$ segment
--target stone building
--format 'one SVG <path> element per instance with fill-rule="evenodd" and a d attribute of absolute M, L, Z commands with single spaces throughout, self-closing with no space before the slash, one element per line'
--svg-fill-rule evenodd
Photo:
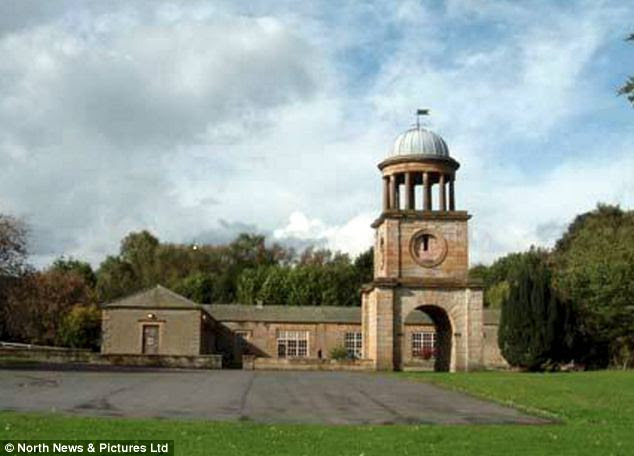
<path fill-rule="evenodd" d="M 498 313 L 483 309 L 481 284 L 471 281 L 468 275 L 468 212 L 456 209 L 455 182 L 459 163 L 449 155 L 448 147 L 441 137 L 425 128 L 417 126 L 398 136 L 388 157 L 379 164 L 383 182 L 383 211 L 375 222 L 374 280 L 363 288 L 361 307 L 321 307 L 251 306 L 235 304 L 197 304 L 160 286 L 103 306 L 103 334 L 102 353 L 108 356 L 138 357 L 142 360 L 183 356 L 200 361 L 200 365 L 209 365 L 205 357 L 213 356 L 222 357 L 223 366 L 240 367 L 244 358 L 256 359 L 255 366 L 267 368 L 322 368 L 335 349 L 345 349 L 351 361 L 346 366 L 380 370 L 427 369 L 450 371 L 464 371 L 487 367 L 502 367 L 506 365 L 497 344 Z"/>
<path fill-rule="evenodd" d="M 378 165 L 382 174 L 383 188 L 383 212 L 373 224 L 375 231 L 374 281 L 363 291 L 362 313 L 364 357 L 373 360 L 375 368 L 379 370 L 403 369 L 408 348 L 404 325 L 411 312 L 425 312 L 432 320 L 436 329 L 436 370 L 463 371 L 480 368 L 484 365 L 483 350 L 484 331 L 483 318 L 483 293 L 481 285 L 470 280 L 468 274 L 468 222 L 470 215 L 465 211 L 456 209 L 455 184 L 459 163 L 451 157 L 445 141 L 433 132 L 418 125 L 401 134 L 396 140 L 387 158 Z"/>
<path fill-rule="evenodd" d="M 154 288 L 107 304 L 102 307 L 102 353 L 109 354 L 183 355 L 188 356 L 214 353 L 215 342 L 214 337 L 213 322 L 203 307 L 159 285 Z"/>

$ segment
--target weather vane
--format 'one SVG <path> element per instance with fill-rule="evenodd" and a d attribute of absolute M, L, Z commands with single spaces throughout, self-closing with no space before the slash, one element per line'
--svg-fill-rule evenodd
<path fill-rule="evenodd" d="M 416 114 L 416 127 L 419 128 L 420 128 L 420 120 L 421 116 L 429 116 L 430 114 L 430 110 L 425 108 L 418 108 Z"/>

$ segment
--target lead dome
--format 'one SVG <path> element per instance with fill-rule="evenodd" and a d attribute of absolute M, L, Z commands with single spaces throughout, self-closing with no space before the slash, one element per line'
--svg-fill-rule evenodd
<path fill-rule="evenodd" d="M 436 133 L 421 126 L 415 126 L 402 133 L 397 137 L 389 154 L 389 157 L 394 157 L 410 155 L 421 155 L 446 158 L 449 158 L 449 151 L 446 142 Z"/>

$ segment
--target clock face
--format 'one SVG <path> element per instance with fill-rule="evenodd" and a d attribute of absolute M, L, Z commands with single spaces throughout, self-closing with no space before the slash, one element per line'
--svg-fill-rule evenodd
<path fill-rule="evenodd" d="M 445 259 L 447 252 L 447 243 L 440 233 L 434 230 L 428 229 L 423 229 L 415 233 L 412 237 L 410 243 L 410 253 L 415 262 L 421 266 L 427 268 L 436 266 L 441 263 Z"/>

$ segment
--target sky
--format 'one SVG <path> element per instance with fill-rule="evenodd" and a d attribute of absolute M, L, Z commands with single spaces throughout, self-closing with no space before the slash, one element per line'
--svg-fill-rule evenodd
<path fill-rule="evenodd" d="M 534 245 L 550 247 L 577 214 L 593 209 L 600 201 L 631 209 L 634 202 L 634 109 L 616 90 L 634 70 L 634 45 L 623 40 L 633 31 L 634 3 L 618 1 L 342 1 L 320 2 L 272 1 L 18 1 L 0 0 L 0 212 L 23 218 L 30 228 L 31 261 L 42 268 L 61 255 L 99 264 L 107 255 L 118 253 L 120 240 L 129 232 L 147 229 L 163 241 L 182 243 L 225 243 L 241 232 L 256 232 L 287 245 L 315 245 L 356 255 L 373 244 L 371 223 L 381 211 L 381 177 L 376 165 L 386 157 L 396 136 L 413 124 L 417 107 L 431 109 L 428 126 L 446 140 L 452 156 L 461 163 L 456 182 L 457 208 L 470 211 L 470 263 L 489 263 L 502 255 Z"/>

